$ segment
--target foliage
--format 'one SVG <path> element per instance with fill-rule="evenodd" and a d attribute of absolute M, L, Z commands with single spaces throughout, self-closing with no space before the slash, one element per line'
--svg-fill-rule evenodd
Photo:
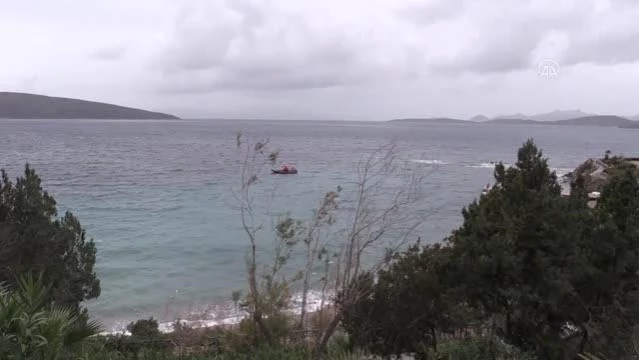
<path fill-rule="evenodd" d="M 76 344 L 97 333 L 101 327 L 100 323 L 93 321 L 84 324 L 72 308 L 56 305 L 52 306 L 48 305 L 49 289 L 44 286 L 42 277 L 35 279 L 30 275 L 26 275 L 19 278 L 16 285 L 11 289 L 5 288 L 0 290 L 0 359 L 15 360 L 23 359 L 38 360 L 58 360 Z"/>
<path fill-rule="evenodd" d="M 152 339 L 153 338 L 157 338 L 162 334 L 159 330 L 159 326 L 158 321 L 152 318 L 147 319 L 141 319 L 131 323 L 127 326 L 127 330 L 131 332 L 131 335 L 135 337 Z"/>
<path fill-rule="evenodd" d="M 495 168 L 495 187 L 462 210 L 463 224 L 440 244 L 421 246 L 420 241 L 404 250 L 398 250 L 414 222 L 402 212 L 414 199 L 415 182 L 397 193 L 389 206 L 375 206 L 384 178 L 392 172 L 393 149 L 373 155 L 361 166 L 353 217 L 345 231 L 331 232 L 341 191 L 329 192 L 320 202 L 311 219 L 302 221 L 286 216 L 279 219 L 274 227 L 275 241 L 271 261 L 264 265 L 257 261 L 258 234 L 263 224 L 256 218 L 252 193 L 261 165 L 273 163 L 278 156 L 263 142 L 247 145 L 240 196 L 243 226 L 251 244 L 247 258 L 249 285 L 244 299 L 240 290 L 231 295 L 236 307 L 246 308 L 251 315 L 236 326 L 211 329 L 193 329 L 176 322 L 173 333 L 162 335 L 154 318 L 138 320 L 127 327 L 133 336 L 88 337 L 98 332 L 99 323 L 85 321 L 77 311 L 80 302 L 99 295 L 99 283 L 94 273 L 95 247 L 71 213 L 57 220 L 55 202 L 42 188 L 38 176 L 27 166 L 24 177 L 13 184 L 3 171 L 0 192 L 0 262 L 9 266 L 0 270 L 0 279 L 8 283 L 0 291 L 0 359 L 52 360 L 78 358 L 88 360 L 168 359 L 358 359 L 368 352 L 386 357 L 411 353 L 420 359 L 437 360 L 460 359 L 631 359 L 637 356 L 636 332 L 639 327 L 639 180 L 635 166 L 618 157 L 606 156 L 608 178 L 594 209 L 588 208 L 583 179 L 575 178 L 570 198 L 561 197 L 558 180 L 531 139 L 519 149 L 515 166 L 507 169 L 500 163 Z M 337 294 L 335 303 L 321 303 L 320 312 L 293 317 L 288 313 L 293 285 L 302 288 L 302 305 L 307 303 L 312 274 L 322 267 L 321 281 L 322 297 Z M 367 267 L 362 254 L 390 233 L 395 236 L 389 256 Z M 292 274 L 285 268 L 298 249 L 305 260 L 299 271 Z M 15 276 L 32 270 L 40 271 L 41 277 Z"/>
<path fill-rule="evenodd" d="M 379 270 L 375 279 L 373 274 L 369 273 L 362 275 L 359 280 L 359 286 L 371 289 L 365 292 L 371 294 L 359 300 L 344 316 L 342 323 L 349 334 L 354 345 L 380 355 L 385 356 L 419 352 L 426 346 L 431 347 L 437 352 L 438 332 L 452 332 L 463 325 L 470 314 L 462 304 L 456 303 L 452 293 L 448 291 L 447 281 L 443 272 L 450 249 L 437 245 L 420 248 L 419 242 L 403 252 L 394 255 L 394 261 L 385 269 Z"/>
<path fill-rule="evenodd" d="M 282 344 L 292 339 L 294 334 L 292 325 L 294 320 L 289 316 L 285 314 L 278 314 L 269 317 L 264 320 L 266 326 L 270 329 L 271 335 L 277 344 Z M 248 342 L 248 347 L 258 347 L 266 343 L 266 340 L 263 333 L 256 327 L 254 322 L 249 319 L 245 319 L 240 322 L 238 333 L 240 339 L 244 339 L 244 342 Z M 237 348 L 233 350 L 238 350 Z"/>
<path fill-rule="evenodd" d="M 160 332 L 158 321 L 152 318 L 140 319 L 127 325 L 127 330 L 132 334 L 129 336 L 120 334 L 101 337 L 98 339 L 97 344 L 102 345 L 105 350 L 118 353 L 125 357 L 129 356 L 132 357 L 149 356 L 153 354 L 159 354 L 173 351 L 176 342 L 174 340 L 182 335 L 183 329 L 177 322 L 174 326 L 175 330 L 170 336 Z"/>
<path fill-rule="evenodd" d="M 480 332 L 488 339 L 486 353 L 494 354 L 501 341 L 545 359 L 572 359 L 579 352 L 600 352 L 616 357 L 622 353 L 639 319 L 639 185 L 635 168 L 626 162 L 610 160 L 609 179 L 595 208 L 588 209 L 586 192 L 578 178 L 574 184 L 570 198 L 562 198 L 556 176 L 541 153 L 530 139 L 518 150 L 516 166 L 507 169 L 500 163 L 495 168 L 495 187 L 462 210 L 463 224 L 448 237 L 443 245 L 421 247 L 416 245 L 395 256 L 388 268 L 359 277 L 359 285 L 369 290 L 371 296 L 361 298 L 343 321 L 353 343 L 380 355 L 392 355 L 428 347 L 434 355 L 443 351 L 437 340 L 438 335 L 453 334 L 473 324 L 472 320 L 481 320 Z"/>
<path fill-rule="evenodd" d="M 262 334 L 257 339 L 273 346 L 279 344 L 272 331 L 267 325 L 265 318 L 278 318 L 290 303 L 290 288 L 301 287 L 301 313 L 295 329 L 299 335 L 298 342 L 307 346 L 313 345 L 315 359 L 325 353 L 331 337 L 338 328 L 343 316 L 360 297 L 366 296 L 366 289 L 357 285 L 357 280 L 366 270 L 378 269 L 387 259 L 381 255 L 376 259 L 364 259 L 373 248 L 388 247 L 393 251 L 400 247 L 423 218 L 411 213 L 412 207 L 420 198 L 422 177 L 419 169 L 406 173 L 398 174 L 397 151 L 393 145 L 381 147 L 357 164 L 357 180 L 353 189 L 352 211 L 347 214 L 340 229 L 333 229 L 341 195 L 341 187 L 327 193 L 320 201 L 311 218 L 305 221 L 284 217 L 277 222 L 274 230 L 276 237 L 272 260 L 260 273 L 256 255 L 258 234 L 264 228 L 254 208 L 254 194 L 265 190 L 255 188 L 260 182 L 260 169 L 277 159 L 277 152 L 270 151 L 267 140 L 254 142 L 239 135 L 235 144 L 244 149 L 241 176 L 241 186 L 237 197 L 240 204 L 242 224 L 250 244 L 247 264 L 248 274 L 248 290 L 245 302 L 253 322 Z M 320 287 L 320 305 L 315 314 L 309 314 L 307 308 L 311 286 Z M 300 252 L 303 262 L 297 272 L 283 271 L 294 252 Z M 331 300 L 338 292 L 340 297 L 337 306 Z M 312 279 L 318 268 L 322 268 L 318 279 Z"/>
<path fill-rule="evenodd" d="M 580 269 L 579 248 L 584 223 L 572 217 L 586 207 L 585 202 L 575 203 L 562 199 L 555 174 L 551 171 L 541 153 L 530 139 L 518 152 L 518 159 L 515 166 L 507 169 L 500 162 L 495 169 L 495 187 L 485 196 L 462 211 L 464 222 L 447 240 L 451 246 L 452 280 L 463 291 L 466 301 L 476 309 L 485 311 L 492 319 L 491 328 L 508 342 L 525 350 L 532 350 L 545 357 L 555 359 L 563 358 L 566 350 L 562 345 L 562 336 L 565 324 L 571 320 L 570 309 L 573 305 L 574 289 L 571 280 Z"/>
<path fill-rule="evenodd" d="M 464 291 L 470 304 L 482 309 L 498 320 L 496 328 L 500 336 L 510 343 L 549 359 L 573 358 L 576 351 L 599 349 L 616 352 L 608 338 L 617 342 L 636 325 L 639 254 L 639 188 L 635 171 L 624 162 L 611 169 L 609 182 L 604 185 L 601 198 L 593 212 L 587 209 L 583 191 L 574 188 L 572 199 L 564 199 L 559 194 L 559 187 L 544 158 L 529 140 L 519 151 L 516 167 L 507 170 L 500 164 L 495 168 L 496 189 L 464 211 L 464 224 L 448 239 L 453 249 L 452 261 L 457 265 L 457 283 Z"/>
<path fill-rule="evenodd" d="M 593 214 L 594 225 L 591 230 L 589 236 L 584 239 L 584 248 L 589 251 L 583 253 L 587 265 L 579 282 L 578 295 L 584 306 L 579 318 L 584 332 L 583 338 L 591 345 L 589 349 L 596 352 L 605 352 L 610 356 L 615 356 L 623 351 L 622 345 L 631 340 L 639 320 L 639 186 L 635 167 L 620 166 L 603 190 Z"/>
<path fill-rule="evenodd" d="M 106 349 L 95 342 L 92 347 L 87 347 L 77 357 L 78 360 L 281 360 L 304 360 L 308 359 L 308 352 L 300 348 L 272 348 L 264 347 L 240 353 L 230 352 L 219 354 L 193 354 L 179 355 L 169 351 L 161 351 L 146 349 L 141 351 L 135 355 L 112 351 Z M 343 358 L 333 358 L 336 360 L 340 360 Z"/>
<path fill-rule="evenodd" d="M 439 360 L 475 360 L 493 358 L 496 360 L 537 360 L 533 355 L 524 353 L 516 348 L 499 341 L 493 344 L 490 339 L 483 337 L 472 338 L 457 340 L 446 341 L 441 344 L 435 353 L 430 355 L 432 359 Z M 492 353 L 488 354 L 489 348 Z"/>
<path fill-rule="evenodd" d="M 68 211 L 63 217 L 57 218 L 56 200 L 42 188 L 40 177 L 27 163 L 23 176 L 12 182 L 5 171 L 1 170 L 0 191 L 0 265 L 0 281 L 12 288 L 17 286 L 17 276 L 27 272 L 43 273 L 43 282 L 50 285 L 47 302 L 54 302 L 59 305 L 78 309 L 80 302 L 98 297 L 100 293 L 100 284 L 95 272 L 96 249 L 92 240 L 86 240 L 85 230 L 81 227 L 80 222 Z"/>
<path fill-rule="evenodd" d="M 236 138 L 237 148 L 245 150 L 242 155 L 240 177 L 240 187 L 235 194 L 240 206 L 242 226 L 248 238 L 250 246 L 247 256 L 248 289 L 243 305 L 249 313 L 251 319 L 259 329 L 266 343 L 272 346 L 276 346 L 276 340 L 266 322 L 265 318 L 279 315 L 286 306 L 288 299 L 288 288 L 289 282 L 281 276 L 280 271 L 290 256 L 294 245 L 294 235 L 299 224 L 291 220 L 285 219 L 279 223 L 274 253 L 273 262 L 262 270 L 258 258 L 258 240 L 260 233 L 264 226 L 264 220 L 259 217 L 255 209 L 255 194 L 253 190 L 259 179 L 259 175 L 265 166 L 274 165 L 278 157 L 277 151 L 271 151 L 268 146 L 268 141 L 253 141 L 249 138 L 245 140 L 240 132 Z"/>

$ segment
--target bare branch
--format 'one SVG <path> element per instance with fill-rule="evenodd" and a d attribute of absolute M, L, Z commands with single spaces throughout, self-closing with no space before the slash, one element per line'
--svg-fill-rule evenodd
<path fill-rule="evenodd" d="M 249 290 L 248 295 L 252 317 L 263 334 L 272 345 L 274 338 L 263 318 L 282 310 L 288 303 L 289 289 L 296 281 L 301 281 L 301 312 L 297 326 L 300 333 L 308 329 L 308 306 L 311 289 L 314 285 L 314 272 L 320 265 L 323 273 L 319 283 L 320 294 L 319 315 L 321 319 L 329 318 L 327 325 L 322 320 L 322 327 L 314 339 L 315 353 L 319 354 L 326 348 L 327 342 L 341 321 L 342 315 L 359 299 L 368 295 L 357 286 L 357 281 L 362 272 L 380 268 L 388 261 L 388 251 L 394 252 L 406 243 L 423 220 L 414 210 L 414 206 L 422 199 L 422 183 L 426 175 L 420 173 L 423 167 L 415 166 L 407 172 L 400 172 L 397 148 L 392 144 L 378 148 L 356 165 L 357 180 L 351 192 L 351 202 L 341 197 L 341 187 L 325 195 L 309 220 L 302 223 L 287 216 L 278 220 L 275 226 L 276 237 L 271 263 L 263 268 L 262 275 L 258 277 L 257 250 L 257 234 L 264 229 L 264 221 L 257 218 L 253 188 L 258 184 L 262 167 L 275 162 L 279 153 L 269 151 L 268 141 L 253 141 L 238 134 L 236 141 L 237 147 L 244 150 L 240 189 L 235 197 L 240 204 L 242 225 L 251 246 L 247 256 Z M 303 248 L 303 263 L 293 276 L 285 276 L 284 267 L 294 253 L 293 249 L 299 245 Z M 337 205 L 344 200 L 348 204 L 352 204 L 352 208 L 342 209 Z M 339 295 L 338 304 L 329 300 Z M 273 202 L 271 198 L 267 205 L 271 206 Z"/>

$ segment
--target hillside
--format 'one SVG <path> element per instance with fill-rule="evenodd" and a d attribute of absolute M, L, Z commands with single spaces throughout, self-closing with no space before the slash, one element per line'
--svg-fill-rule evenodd
<path fill-rule="evenodd" d="M 5 92 L 0 92 L 0 118 L 11 119 L 179 119 L 178 117 L 168 114 L 161 113 L 103 103 L 76 99 L 53 97 L 25 93 Z"/>

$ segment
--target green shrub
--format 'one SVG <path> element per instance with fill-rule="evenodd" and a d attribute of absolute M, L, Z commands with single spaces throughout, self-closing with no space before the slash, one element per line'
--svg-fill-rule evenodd
<path fill-rule="evenodd" d="M 158 321 L 152 318 L 147 319 L 141 319 L 131 323 L 127 326 L 127 330 L 131 332 L 131 335 L 135 337 L 151 339 L 158 338 L 161 336 L 161 332 L 159 330 L 159 326 Z"/>
<path fill-rule="evenodd" d="M 42 275 L 43 283 L 52 289 L 46 292 L 46 298 L 42 301 L 72 308 L 75 311 L 79 310 L 81 301 L 97 298 L 100 294 L 100 283 L 94 268 L 97 251 L 93 240 L 86 238 L 86 234 L 78 219 L 69 211 L 58 217 L 56 200 L 43 189 L 41 179 L 27 163 L 23 176 L 19 177 L 13 182 L 4 170 L 0 169 L 0 282 L 14 288 L 18 287 L 16 274 L 37 273 Z"/>
<path fill-rule="evenodd" d="M 74 346 L 100 330 L 101 324 L 94 321 L 84 323 L 72 307 L 64 307 L 50 306 L 48 302 L 49 297 L 48 290 L 43 284 L 42 277 L 35 279 L 30 275 L 26 275 L 18 279 L 16 288 L 11 291 L 6 288 L 0 288 L 0 359 L 7 360 L 27 359 L 32 360 L 55 360 L 60 359 Z"/>
<path fill-rule="evenodd" d="M 497 339 L 493 340 L 492 347 L 487 338 L 479 337 L 467 339 L 446 341 L 439 345 L 435 354 L 430 353 L 426 358 L 430 358 L 438 360 L 481 360 L 485 359 L 508 360 L 535 360 L 534 356 L 524 353 L 518 349 L 508 345 Z"/>
<path fill-rule="evenodd" d="M 284 314 L 275 314 L 263 320 L 271 332 L 273 338 L 277 344 L 285 344 L 289 342 L 293 339 L 294 334 L 291 317 Z M 268 343 L 265 338 L 253 320 L 249 318 L 246 318 L 241 321 L 239 325 L 239 333 L 244 337 L 246 341 L 253 344 L 253 347 L 259 347 L 264 346 Z"/>

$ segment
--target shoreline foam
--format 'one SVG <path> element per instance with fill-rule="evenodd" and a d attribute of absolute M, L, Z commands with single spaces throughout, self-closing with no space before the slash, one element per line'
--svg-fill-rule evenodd
<path fill-rule="evenodd" d="M 234 302 L 226 302 L 222 304 L 212 305 L 200 311 L 192 311 L 186 315 L 183 319 L 178 316 L 174 321 L 159 323 L 159 330 L 163 333 L 170 333 L 174 331 L 174 324 L 178 322 L 183 325 L 196 329 L 238 324 L 250 315 L 247 311 L 240 308 L 235 308 Z M 319 311 L 321 308 L 322 295 L 320 291 L 312 290 L 308 294 L 306 309 L 307 313 L 313 313 Z M 120 335 L 129 336 L 132 334 L 126 329 L 126 325 L 138 319 L 127 321 L 124 320 L 119 322 L 122 325 L 116 325 L 110 330 L 99 333 L 98 335 L 105 336 L 111 336 Z M 300 315 L 302 309 L 301 305 L 302 299 L 301 293 L 297 293 L 292 296 L 290 301 L 291 305 L 285 312 L 291 315 Z M 329 307 L 332 303 L 333 294 L 327 293 L 324 296 L 324 307 Z"/>

